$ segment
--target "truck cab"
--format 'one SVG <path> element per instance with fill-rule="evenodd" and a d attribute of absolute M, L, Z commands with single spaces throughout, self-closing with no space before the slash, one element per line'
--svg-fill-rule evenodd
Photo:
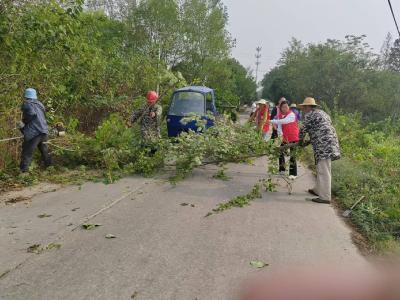
<path fill-rule="evenodd" d="M 208 117 L 209 114 L 216 116 L 217 112 L 215 101 L 215 90 L 202 86 L 190 86 L 188 87 L 182 88 L 175 91 L 172 96 L 167 117 L 168 137 L 177 137 L 180 133 L 189 131 L 190 130 L 197 131 L 196 121 L 192 121 L 185 124 L 181 123 L 183 118 L 195 115 L 207 120 L 206 129 L 214 125 L 214 120 Z"/>

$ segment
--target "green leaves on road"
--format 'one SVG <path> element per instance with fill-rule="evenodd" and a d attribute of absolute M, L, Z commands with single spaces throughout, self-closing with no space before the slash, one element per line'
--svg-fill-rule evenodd
<path fill-rule="evenodd" d="M 38 215 L 38 218 L 47 218 L 53 216 L 45 213 L 43 214 Z"/>
<path fill-rule="evenodd" d="M 256 199 L 262 199 L 262 192 L 263 188 L 266 192 L 276 192 L 276 188 L 277 184 L 273 181 L 274 180 L 270 177 L 264 179 L 260 179 L 258 183 L 254 185 L 252 189 L 248 194 L 235 197 L 230 200 L 230 201 L 218 204 L 217 207 L 210 212 L 205 215 L 206 218 L 214 214 L 220 213 L 227 210 L 231 209 L 235 207 L 239 207 L 241 208 L 250 205 L 250 203 Z"/>
<path fill-rule="evenodd" d="M 51 243 L 44 249 L 46 250 L 57 249 L 57 250 L 61 248 L 61 244 Z"/>
<path fill-rule="evenodd" d="M 232 178 L 230 177 L 226 174 L 227 167 L 223 167 L 214 175 L 213 176 L 214 179 L 218 179 L 224 181 L 228 181 Z"/>
<path fill-rule="evenodd" d="M 34 253 L 38 254 L 42 252 L 42 249 L 40 244 L 36 244 L 32 245 L 27 248 L 27 252 L 30 253 Z"/>
<path fill-rule="evenodd" d="M 102 226 L 102 224 L 82 224 L 82 228 L 86 230 L 92 230 L 96 228 L 97 227 Z"/>
<path fill-rule="evenodd" d="M 185 203 L 181 203 L 180 206 L 186 207 L 184 206 L 189 206 L 194 208 L 196 206 L 193 204 Z"/>
<path fill-rule="evenodd" d="M 139 293 L 136 291 L 132 294 L 131 299 L 136 299 L 136 297 L 137 297 Z"/>
<path fill-rule="evenodd" d="M 258 198 L 262 198 L 261 189 L 261 183 L 257 183 L 248 194 L 240 196 L 235 197 L 229 201 L 227 202 L 218 204 L 217 208 L 213 209 L 211 213 L 210 211 L 205 217 L 209 217 L 213 214 L 218 213 L 224 212 L 223 211 L 231 209 L 235 207 L 244 207 L 250 205 L 251 202 Z"/>
<path fill-rule="evenodd" d="M 250 264 L 252 267 L 259 269 L 263 268 L 267 266 L 268 266 L 270 265 L 264 262 L 255 260 L 256 261 L 251 261 Z"/>
<path fill-rule="evenodd" d="M 41 244 L 35 244 L 27 248 L 27 252 L 29 253 L 33 253 L 38 254 L 42 253 L 43 251 L 56 249 L 57 250 L 61 248 L 61 244 L 53 243 L 51 243 L 46 246 L 43 247 Z"/>

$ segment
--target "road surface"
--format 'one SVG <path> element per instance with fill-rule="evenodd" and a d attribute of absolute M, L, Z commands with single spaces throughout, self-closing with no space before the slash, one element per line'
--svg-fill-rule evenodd
<path fill-rule="evenodd" d="M 79 188 L 75 186 L 36 196 L 28 202 L 21 202 L 10 205 L 0 204 L 0 299 L 25 299 L 36 300 L 52 299 L 75 300 L 80 299 L 207 300 L 232 299 L 242 280 L 259 271 L 250 266 L 250 261 L 257 260 L 270 264 L 262 271 L 267 272 L 284 267 L 296 265 L 316 265 L 320 263 L 366 264 L 351 240 L 351 232 L 330 206 L 305 201 L 307 188 L 312 186 L 314 179 L 310 171 L 300 168 L 300 178 L 294 183 L 294 194 L 289 196 L 283 183 L 275 193 L 264 192 L 263 197 L 244 208 L 236 208 L 205 218 L 204 216 L 218 204 L 239 195 L 248 193 L 256 182 L 266 174 L 266 159 L 258 159 L 254 165 L 242 164 L 231 164 L 227 173 L 231 178 L 228 182 L 212 178 L 218 169 L 215 165 L 200 168 L 189 178 L 176 186 L 171 186 L 165 179 L 149 179 L 138 177 L 126 178 L 112 185 L 105 185 L 101 183 L 88 183 Z M 45 249 L 38 254 L 27 252 L 27 248 L 38 243 L 44 248 L 49 245 L 59 245 L 60 248 Z M 80 227 L 84 223 L 103 225 L 91 230 L 85 230 Z M 107 234 L 116 235 L 115 239 L 105 239 Z"/>

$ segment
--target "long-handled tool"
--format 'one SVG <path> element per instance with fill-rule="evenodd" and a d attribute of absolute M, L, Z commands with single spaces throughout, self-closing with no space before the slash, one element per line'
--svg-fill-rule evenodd
<path fill-rule="evenodd" d="M 342 216 L 346 218 L 350 217 L 350 216 L 355 208 L 365 199 L 365 196 L 363 196 L 356 202 L 355 202 L 353 206 L 349 209 L 343 212 Z"/>
<path fill-rule="evenodd" d="M 3 139 L 0 140 L 0 144 L 2 142 L 6 142 L 14 140 L 18 140 L 23 138 L 23 136 L 19 136 L 21 137 L 15 137 Z"/>
<path fill-rule="evenodd" d="M 66 130 L 64 124 L 61 122 L 59 122 L 55 124 L 54 128 L 51 128 L 49 134 L 50 136 L 59 137 L 64 137 L 66 134 Z M 23 136 L 19 136 L 15 137 L 7 138 L 4 139 L 0 139 L 0 143 L 3 142 L 8 142 L 10 141 L 23 139 Z M 18 122 L 17 125 L 17 127 L 12 130 L 20 130 L 25 127 L 24 123 L 20 122 Z"/>

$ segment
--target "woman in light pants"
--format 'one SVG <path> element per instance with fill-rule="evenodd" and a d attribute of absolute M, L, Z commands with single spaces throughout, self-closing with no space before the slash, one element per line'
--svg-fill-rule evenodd
<path fill-rule="evenodd" d="M 317 163 L 316 167 L 317 173 L 316 184 L 314 188 L 308 191 L 312 194 L 318 196 L 322 200 L 331 201 L 331 159 L 322 159 Z"/>
<path fill-rule="evenodd" d="M 308 133 L 313 148 L 315 160 L 317 168 L 317 173 L 316 186 L 312 189 L 307 191 L 317 197 L 311 200 L 316 203 L 331 204 L 331 162 L 340 158 L 340 149 L 338 139 L 335 128 L 333 126 L 329 115 L 322 111 L 316 103 L 315 99 L 311 98 L 306 98 L 303 103 L 304 104 L 299 105 L 303 112 L 304 118 L 299 138 L 301 144 L 304 140 L 305 137 Z"/>

